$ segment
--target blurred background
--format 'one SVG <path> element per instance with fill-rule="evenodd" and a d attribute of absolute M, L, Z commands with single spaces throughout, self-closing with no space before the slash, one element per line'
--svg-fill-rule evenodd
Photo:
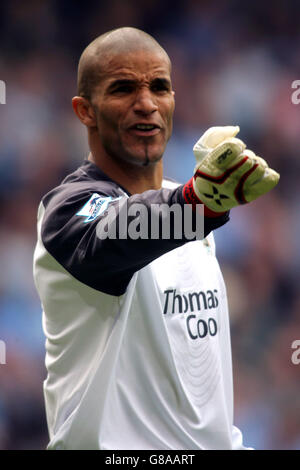
<path fill-rule="evenodd" d="M 0 79 L 6 82 L 6 104 L 0 104 L 0 337 L 6 344 L 6 365 L 0 365 L 0 449 L 44 449 L 48 440 L 41 383 L 45 379 L 44 348 L 40 304 L 32 281 L 32 258 L 36 237 L 36 212 L 40 198 L 80 164 L 88 152 L 85 130 L 73 113 L 70 100 L 76 93 L 76 68 L 81 51 L 97 36 L 119 26 L 135 26 L 153 35 L 167 50 L 173 63 L 173 83 L 176 94 L 174 132 L 165 156 L 165 174 L 183 183 L 190 178 L 194 167 L 193 146 L 204 130 L 213 125 L 239 125 L 241 138 L 282 175 L 279 185 L 274 191 L 248 206 L 232 210 L 230 223 L 215 232 L 218 256 L 226 281 L 230 300 L 235 396 L 235 422 L 243 431 L 245 443 L 258 449 L 300 449 L 300 366 L 291 362 L 291 343 L 300 337 L 300 243 L 299 239 L 300 175 L 300 105 L 291 104 L 292 82 L 300 78 L 300 2 L 296 0 L 265 2 L 179 0 L 142 2 L 130 0 L 90 1 L 79 2 L 29 0 L 25 2 L 12 0 L 0 2 Z"/>

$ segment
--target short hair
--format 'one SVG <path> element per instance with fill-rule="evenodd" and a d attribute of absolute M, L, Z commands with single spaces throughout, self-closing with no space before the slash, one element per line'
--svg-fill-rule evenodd
<path fill-rule="evenodd" d="M 166 56 L 171 67 L 170 60 L 166 52 L 152 36 L 145 32 L 136 28 L 130 27 L 123 27 L 106 32 L 99 36 L 86 47 L 79 60 L 77 81 L 78 95 L 91 100 L 94 89 L 98 85 L 105 62 L 105 58 L 110 55 L 141 50 L 159 51 Z"/>

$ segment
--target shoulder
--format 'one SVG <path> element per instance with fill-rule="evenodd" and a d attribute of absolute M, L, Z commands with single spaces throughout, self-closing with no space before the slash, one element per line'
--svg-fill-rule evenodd
<path fill-rule="evenodd" d="M 38 219 L 41 223 L 42 234 L 60 235 L 62 229 L 71 225 L 77 226 L 79 220 L 86 222 L 94 221 L 106 208 L 108 204 L 121 197 L 127 197 L 127 194 L 115 182 L 111 180 L 94 165 L 89 162 L 86 162 L 72 173 L 65 178 L 60 185 L 48 192 L 42 199 L 38 213 Z M 85 222 L 84 226 L 87 226 Z"/>
<path fill-rule="evenodd" d="M 42 204 L 46 212 L 61 209 L 67 210 L 71 208 L 72 212 L 77 206 L 80 210 L 81 206 L 90 199 L 94 200 L 95 197 L 112 197 L 112 198 L 126 195 L 125 191 L 120 187 L 91 162 L 85 161 L 82 165 L 64 179 L 61 184 L 56 187 L 46 194 L 42 199 Z"/>

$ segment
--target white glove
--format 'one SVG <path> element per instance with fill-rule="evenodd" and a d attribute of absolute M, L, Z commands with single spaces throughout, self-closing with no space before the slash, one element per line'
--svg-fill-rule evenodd
<path fill-rule="evenodd" d="M 278 182 L 280 177 L 277 172 L 269 168 L 265 160 L 257 156 L 250 150 L 246 149 L 244 142 L 235 137 L 240 130 L 238 126 L 225 126 L 223 127 L 213 127 L 207 130 L 195 145 L 193 149 L 197 164 L 194 171 L 193 184 L 193 190 L 197 197 L 206 206 L 211 210 L 215 212 L 225 212 L 236 206 L 250 202 L 271 190 Z"/>

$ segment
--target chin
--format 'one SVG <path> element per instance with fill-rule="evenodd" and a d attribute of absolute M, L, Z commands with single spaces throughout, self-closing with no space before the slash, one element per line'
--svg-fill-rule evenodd
<path fill-rule="evenodd" d="M 159 162 L 162 158 L 162 155 L 157 156 L 157 155 L 153 156 L 144 156 L 137 159 L 135 161 L 137 165 L 145 167 L 145 166 L 149 166 L 154 165 Z"/>
<path fill-rule="evenodd" d="M 163 156 L 163 152 L 162 150 L 153 152 L 154 151 L 150 151 L 146 152 L 143 149 L 143 152 L 134 154 L 132 154 L 131 159 L 131 163 L 133 163 L 140 166 L 146 166 L 153 165 L 160 161 L 161 160 Z"/>

